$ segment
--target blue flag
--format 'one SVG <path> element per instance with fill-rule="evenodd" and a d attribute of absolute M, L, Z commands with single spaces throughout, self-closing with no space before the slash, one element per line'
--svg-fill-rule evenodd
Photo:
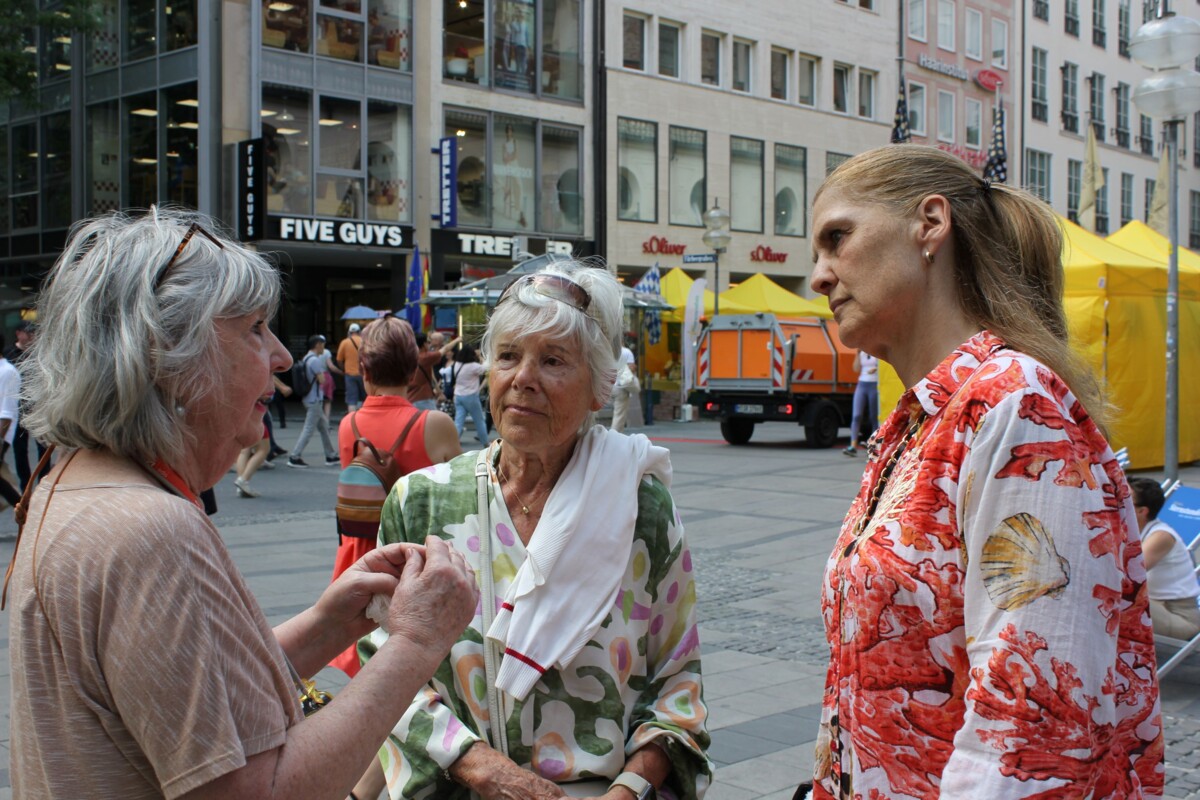
<path fill-rule="evenodd" d="M 406 287 L 405 317 L 415 331 L 421 331 L 421 311 L 420 302 L 424 291 L 422 263 L 419 249 L 419 245 L 414 245 Z"/>
<path fill-rule="evenodd" d="M 633 288 L 638 291 L 656 295 L 661 295 L 660 273 L 657 261 Z M 647 310 L 644 314 L 644 322 L 650 344 L 656 344 L 660 341 L 662 325 L 661 320 L 661 312 L 657 310 Z"/>

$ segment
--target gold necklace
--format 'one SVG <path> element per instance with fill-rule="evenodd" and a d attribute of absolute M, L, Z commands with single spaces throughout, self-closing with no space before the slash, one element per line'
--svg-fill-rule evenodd
<path fill-rule="evenodd" d="M 504 471 L 503 467 L 497 460 L 497 469 L 498 475 L 502 483 L 506 485 L 513 493 L 514 497 L 520 505 L 522 514 L 529 515 L 531 510 L 531 504 L 524 501 L 519 495 Z M 535 502 L 541 496 L 540 492 L 535 498 Z"/>

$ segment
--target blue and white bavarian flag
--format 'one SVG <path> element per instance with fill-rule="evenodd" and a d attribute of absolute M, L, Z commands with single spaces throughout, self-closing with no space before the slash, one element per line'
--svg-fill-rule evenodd
<path fill-rule="evenodd" d="M 653 294 L 657 296 L 661 294 L 660 273 L 657 261 L 633 288 L 637 291 Z M 651 344 L 656 344 L 660 341 L 662 327 L 660 310 L 645 310 L 644 317 L 644 323 L 648 335 L 648 339 Z"/>

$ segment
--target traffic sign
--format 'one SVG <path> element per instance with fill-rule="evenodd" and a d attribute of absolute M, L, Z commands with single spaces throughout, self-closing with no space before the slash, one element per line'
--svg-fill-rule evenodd
<path fill-rule="evenodd" d="M 717 259 L 717 255 L 714 253 L 706 253 L 702 254 L 687 254 L 683 255 L 683 263 L 715 263 Z"/>

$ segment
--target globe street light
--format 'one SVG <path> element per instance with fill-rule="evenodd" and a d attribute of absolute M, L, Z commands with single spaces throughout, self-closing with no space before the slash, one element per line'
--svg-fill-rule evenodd
<path fill-rule="evenodd" d="M 726 249 L 731 239 L 731 235 L 729 231 L 730 219 L 730 214 L 719 207 L 719 200 L 714 197 L 714 206 L 702 216 L 706 229 L 701 240 L 714 251 L 714 317 L 719 313 L 719 257 Z"/>
<path fill-rule="evenodd" d="M 1159 0 L 1156 18 L 1142 25 L 1131 40 L 1129 50 L 1133 59 L 1144 66 L 1156 70 L 1155 74 L 1140 83 L 1133 94 L 1133 102 L 1143 114 L 1162 119 L 1169 166 L 1168 191 L 1169 249 L 1166 306 L 1167 311 L 1164 470 L 1168 481 L 1174 483 L 1178 476 L 1178 241 L 1178 130 L 1185 118 L 1200 109 L 1200 74 L 1184 67 L 1200 54 L 1200 21 L 1176 15 L 1168 9 L 1168 0 Z"/>

